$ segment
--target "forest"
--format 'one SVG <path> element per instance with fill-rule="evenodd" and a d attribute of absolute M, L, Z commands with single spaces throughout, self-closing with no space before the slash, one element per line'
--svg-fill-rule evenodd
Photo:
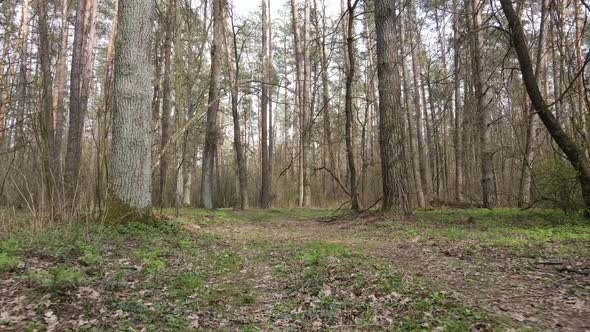
<path fill-rule="evenodd" d="M 265 331 L 269 330 L 518 331 L 590 331 L 590 151 L 590 1 L 577 0 L 0 0 L 0 331 Z"/>

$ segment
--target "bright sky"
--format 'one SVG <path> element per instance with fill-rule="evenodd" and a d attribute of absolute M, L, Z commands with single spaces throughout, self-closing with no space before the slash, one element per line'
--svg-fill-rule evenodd
<path fill-rule="evenodd" d="M 230 4 L 232 1 L 236 12 L 241 16 L 245 16 L 249 13 L 255 11 L 257 12 L 260 11 L 261 0 L 230 0 Z M 327 13 L 340 13 L 340 0 L 320 0 L 316 0 L 318 5 L 321 6 L 322 1 L 324 1 L 327 7 Z M 290 0 L 271 0 L 271 16 L 276 17 L 279 9 L 284 7 L 286 3 L 290 3 Z M 298 2 L 302 3 L 306 0 L 298 0 Z"/>

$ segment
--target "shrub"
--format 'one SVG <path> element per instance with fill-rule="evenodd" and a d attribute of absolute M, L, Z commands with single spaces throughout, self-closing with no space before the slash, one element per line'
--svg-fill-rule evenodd
<path fill-rule="evenodd" d="M 0 272 L 11 272 L 15 270 L 21 262 L 21 261 L 20 257 L 14 256 L 10 256 L 9 254 L 5 253 L 0 253 Z"/>
<path fill-rule="evenodd" d="M 545 207 L 560 209 L 566 213 L 580 210 L 583 206 L 580 188 L 576 172 L 568 162 L 560 158 L 554 158 L 542 162 L 535 166 L 533 173 L 535 181 L 534 192 L 535 199 L 542 202 L 541 204 Z"/>
<path fill-rule="evenodd" d="M 85 279 L 77 269 L 72 267 L 68 268 L 61 266 L 55 266 L 50 271 L 40 270 L 29 272 L 25 278 L 31 282 L 35 283 L 53 293 L 61 293 L 68 290 L 73 289 L 84 283 Z"/>

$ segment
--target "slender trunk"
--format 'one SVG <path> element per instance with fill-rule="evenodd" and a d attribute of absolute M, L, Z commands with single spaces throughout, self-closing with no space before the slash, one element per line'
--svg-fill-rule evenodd
<path fill-rule="evenodd" d="M 453 23 L 454 51 L 454 80 L 453 84 L 454 90 L 454 124 L 453 133 L 455 161 L 455 199 L 458 203 L 463 201 L 463 187 L 464 183 L 463 166 L 463 158 L 464 154 L 463 147 L 463 141 L 461 133 L 462 129 L 463 109 L 461 99 L 460 78 L 461 68 L 461 53 L 460 51 L 461 47 L 459 26 L 460 12 L 459 14 L 458 0 L 453 0 Z"/>
<path fill-rule="evenodd" d="M 412 52 L 412 58 L 411 62 L 412 66 L 412 76 L 414 88 L 413 95 L 413 104 L 416 114 L 416 127 L 417 149 L 419 172 L 421 187 L 423 194 L 423 198 L 424 204 L 420 204 L 421 207 L 426 207 L 430 199 L 430 188 L 428 180 L 428 174 L 425 153 L 425 149 L 424 136 L 422 124 L 422 114 L 420 100 L 421 95 L 420 90 L 420 81 L 419 76 L 421 68 L 420 67 L 420 38 L 418 34 L 416 24 L 417 26 L 414 3 L 413 1 L 409 4 L 410 14 L 409 21 L 410 33 L 410 45 Z M 423 105 L 425 111 L 426 109 L 426 104 Z M 427 117 L 424 121 L 428 122 Z"/>
<path fill-rule="evenodd" d="M 221 71 L 222 42 L 223 38 L 223 23 L 225 4 L 225 0 L 213 1 L 213 38 L 211 48 L 211 64 L 208 101 L 207 120 L 204 149 L 203 154 L 201 189 L 201 205 L 206 209 L 214 209 L 214 203 L 213 180 L 214 174 L 214 161 L 217 150 L 218 130 L 219 130 L 217 121 L 219 106 L 220 81 Z"/>
<path fill-rule="evenodd" d="M 297 0 L 291 0 L 292 25 L 294 40 L 295 63 L 296 71 L 296 98 L 294 114 L 300 113 L 299 114 L 297 126 L 299 130 L 299 148 L 297 152 L 298 158 L 298 203 L 299 207 L 304 207 L 305 191 L 305 175 L 306 171 L 305 158 L 305 128 L 304 124 L 305 116 L 305 100 L 303 96 L 304 84 L 305 79 L 304 72 L 303 58 L 297 7 Z"/>
<path fill-rule="evenodd" d="M 236 156 L 236 170 L 238 181 L 238 208 L 243 210 L 248 208 L 247 184 L 247 174 L 244 156 L 244 149 L 242 145 L 242 136 L 240 124 L 240 115 L 238 107 L 239 97 L 239 84 L 238 79 L 240 72 L 240 56 L 237 43 L 237 34 L 231 17 L 232 39 L 232 46 L 233 54 L 230 50 L 230 45 L 227 40 L 227 34 L 225 34 L 227 61 L 227 65 L 231 87 L 231 107 L 233 120 L 234 144 L 234 148 Z"/>
<path fill-rule="evenodd" d="M 523 158 L 521 168 L 521 174 L 519 186 L 518 204 L 519 208 L 530 204 L 531 185 L 531 170 L 534 157 L 534 153 L 533 146 L 534 142 L 535 122 L 534 114 L 530 114 L 527 103 L 525 103 L 524 111 L 525 127 L 525 144 Z M 546 16 L 547 14 L 548 0 L 542 0 L 540 29 L 539 32 L 539 39 L 537 47 L 535 75 L 535 78 L 543 77 L 543 81 L 547 83 L 548 80 L 545 77 L 547 73 L 546 63 L 544 54 L 546 46 L 546 38 L 547 20 Z M 545 89 L 545 98 L 548 98 L 548 84 L 544 84 Z"/>
<path fill-rule="evenodd" d="M 175 0 L 168 0 L 166 6 L 166 14 L 164 20 L 165 35 L 163 48 L 164 58 L 164 74 L 162 88 L 162 100 L 161 127 L 160 154 L 159 183 L 159 188 L 157 200 L 157 204 L 161 208 L 167 204 L 166 199 L 167 195 L 166 186 L 167 182 L 168 160 L 168 155 L 164 150 L 170 138 L 169 130 L 170 124 L 171 100 L 170 96 L 172 91 L 171 74 L 171 54 L 174 22 L 175 8 Z"/>
<path fill-rule="evenodd" d="M 527 92 L 536 112 L 551 136 L 577 172 L 580 183 L 585 206 L 584 213 L 586 218 L 590 218 L 590 162 L 581 147 L 567 134 L 551 112 L 542 94 L 534 74 L 533 67 L 524 31 L 520 20 L 513 8 L 510 0 L 500 0 L 504 12 L 508 20 L 511 33 L 512 43 L 516 51 Z"/>
<path fill-rule="evenodd" d="M 268 120 L 269 88 L 270 79 L 269 70 L 268 38 L 269 24 L 267 21 L 267 0 L 262 0 L 262 57 L 262 67 L 261 108 L 260 112 L 261 116 L 261 184 L 259 202 L 261 208 L 268 208 L 270 205 L 270 177 L 268 141 L 268 131 L 269 127 Z"/>
<path fill-rule="evenodd" d="M 70 80 L 70 108 L 64 179 L 67 201 L 72 212 L 77 208 L 79 179 L 81 163 L 83 132 L 84 130 L 84 121 L 86 116 L 88 105 L 88 98 L 93 58 L 93 54 L 95 39 L 95 22 L 97 6 L 95 0 L 79 0 L 76 11 L 76 17 L 72 61 L 72 66 Z"/>
<path fill-rule="evenodd" d="M 345 108 L 345 139 L 349 176 L 350 183 L 349 184 L 350 188 L 351 208 L 358 211 L 360 208 L 358 200 L 357 185 L 357 180 L 353 134 L 354 109 L 353 108 L 353 84 L 355 73 L 354 42 L 353 36 L 354 30 L 354 10 L 359 1 L 357 0 L 352 4 L 352 0 L 348 0 L 347 5 L 347 12 L 343 21 L 347 21 L 345 36 L 346 44 L 346 55 L 347 59 L 346 68 Z"/>
<path fill-rule="evenodd" d="M 52 87 L 51 83 L 50 52 L 48 30 L 47 4 L 45 0 L 38 0 L 37 3 L 39 30 L 39 50 L 38 54 L 41 67 L 42 95 L 41 101 L 42 105 L 41 113 L 39 118 L 40 138 L 40 144 L 45 181 L 47 201 L 53 218 L 58 211 L 55 202 L 55 191 L 54 172 L 51 154 L 53 150 L 54 140 L 54 134 L 52 116 Z"/>
<path fill-rule="evenodd" d="M 62 15 L 59 50 L 57 55 L 56 64 L 56 70 L 53 91 L 53 101 L 52 99 L 53 111 L 54 144 L 52 153 L 54 160 L 54 168 L 55 172 L 54 177 L 58 191 L 61 191 L 62 173 L 62 165 L 61 161 L 62 145 L 65 123 L 65 112 L 64 101 L 66 93 L 66 74 L 67 66 L 66 61 L 68 48 L 69 30 L 69 24 L 68 17 L 70 9 L 70 0 L 64 0 L 62 4 Z"/>
<path fill-rule="evenodd" d="M 483 78 L 481 76 L 484 72 L 484 66 L 481 54 L 482 45 L 480 28 L 481 26 L 481 12 L 483 4 L 475 0 L 471 0 L 472 40 L 471 48 L 473 65 L 472 72 L 474 82 L 475 94 L 477 105 L 476 109 L 477 115 L 477 128 L 479 132 L 479 139 L 478 144 L 481 157 L 481 175 L 482 197 L 483 207 L 491 209 L 495 207 L 496 203 L 496 192 L 494 176 L 493 153 L 491 143 L 491 128 L 489 128 L 489 108 L 487 90 L 484 86 Z"/>

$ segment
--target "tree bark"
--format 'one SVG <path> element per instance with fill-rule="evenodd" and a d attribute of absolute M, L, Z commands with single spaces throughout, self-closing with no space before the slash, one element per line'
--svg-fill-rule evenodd
<path fill-rule="evenodd" d="M 354 10 L 359 1 L 356 0 L 353 4 L 351 0 L 347 0 L 347 12 L 345 18 L 347 21 L 345 36 L 346 44 L 346 55 L 347 59 L 346 69 L 345 112 L 345 141 L 350 183 L 351 208 L 358 211 L 360 208 L 358 200 L 357 183 L 357 176 L 355 158 L 355 154 L 353 138 L 353 123 L 354 119 L 353 91 L 353 84 L 355 71 L 354 44 L 353 34 L 354 32 Z"/>
<path fill-rule="evenodd" d="M 410 214 L 410 209 L 408 197 L 406 164 L 404 159 L 402 135 L 403 131 L 403 113 L 401 109 L 401 99 L 399 73 L 397 65 L 399 43 L 397 39 L 396 20 L 400 17 L 396 15 L 396 0 L 375 0 L 375 18 L 377 42 L 377 57 L 379 100 L 379 139 L 381 155 L 381 164 L 383 188 L 382 207 L 383 212 L 395 212 L 401 214 Z"/>
<path fill-rule="evenodd" d="M 244 157 L 244 148 L 242 142 L 242 136 L 240 124 L 239 99 L 239 83 L 238 79 L 240 72 L 240 56 L 237 43 L 237 33 L 234 26 L 232 16 L 231 20 L 232 38 L 232 45 L 231 50 L 234 52 L 230 52 L 230 45 L 227 40 L 227 33 L 225 36 L 226 44 L 227 64 L 231 87 L 231 106 L 233 122 L 234 141 L 233 141 L 236 158 L 236 173 L 238 180 L 238 208 L 242 210 L 248 208 L 247 179 L 247 172 Z"/>
<path fill-rule="evenodd" d="M 171 74 L 171 56 L 175 9 L 176 0 L 168 0 L 166 5 L 165 24 L 164 22 L 165 33 L 163 49 L 164 57 L 164 74 L 162 88 L 162 111 L 160 119 L 161 125 L 160 155 L 159 182 L 158 200 L 157 204 L 161 208 L 167 204 L 167 193 L 166 189 L 168 168 L 168 155 L 164 150 L 170 138 L 169 130 L 170 124 L 171 100 L 170 96 L 172 91 Z"/>
<path fill-rule="evenodd" d="M 78 190 L 82 151 L 82 143 L 84 128 L 84 123 L 88 106 L 88 98 L 93 58 L 93 53 L 95 41 L 95 22 L 97 6 L 95 0 L 79 0 L 77 6 L 70 81 L 70 108 L 68 133 L 64 177 L 64 182 L 67 201 L 72 212 L 76 209 L 79 196 Z"/>
<path fill-rule="evenodd" d="M 112 138 L 112 151 L 109 194 L 106 222 L 117 223 L 133 220 L 147 220 L 151 218 L 151 141 L 150 129 L 152 93 L 153 63 L 151 58 L 153 21 L 155 11 L 154 2 L 150 0 L 124 0 L 119 3 L 119 19 L 116 37 L 114 77 L 113 117 Z"/>
<path fill-rule="evenodd" d="M 268 14 L 267 9 L 267 0 L 261 0 L 262 14 L 262 64 L 261 103 L 261 108 L 260 112 L 261 116 L 261 171 L 261 184 L 259 200 L 260 207 L 264 209 L 270 207 L 270 165 L 269 154 L 268 137 L 269 123 L 268 119 L 269 99 L 269 85 L 270 81 L 268 43 L 270 42 L 268 39 L 269 23 L 267 18 Z"/>
<path fill-rule="evenodd" d="M 201 204 L 204 209 L 212 209 L 215 207 L 214 202 L 213 182 L 214 172 L 214 161 L 217 150 L 218 130 L 218 120 L 219 102 L 221 67 L 221 62 L 223 34 L 223 23 L 225 4 L 225 0 L 213 1 L 213 38 L 211 48 L 211 63 L 207 114 L 205 140 L 203 155 L 201 186 Z"/>
<path fill-rule="evenodd" d="M 472 40 L 471 48 L 473 65 L 472 69 L 477 107 L 476 106 L 479 139 L 478 143 L 480 152 L 482 197 L 483 207 L 490 209 L 495 207 L 496 203 L 496 192 L 494 175 L 493 154 L 491 143 L 491 130 L 489 127 L 489 107 L 487 93 L 487 89 L 485 89 L 483 79 L 481 76 L 484 72 L 483 60 L 481 54 L 482 45 L 480 28 L 481 26 L 481 11 L 483 4 L 475 0 L 471 0 Z"/>
<path fill-rule="evenodd" d="M 47 202 L 52 218 L 56 217 L 58 211 L 55 200 L 56 196 L 54 191 L 55 187 L 54 177 L 55 173 L 51 155 L 53 151 L 54 141 L 54 134 L 52 116 L 53 111 L 52 106 L 52 84 L 50 62 L 50 52 L 48 30 L 47 4 L 45 0 L 38 0 L 37 5 L 39 29 L 39 50 L 38 54 L 41 67 L 42 95 L 41 101 L 42 103 L 42 108 L 39 119 L 41 156 L 42 160 Z"/>

